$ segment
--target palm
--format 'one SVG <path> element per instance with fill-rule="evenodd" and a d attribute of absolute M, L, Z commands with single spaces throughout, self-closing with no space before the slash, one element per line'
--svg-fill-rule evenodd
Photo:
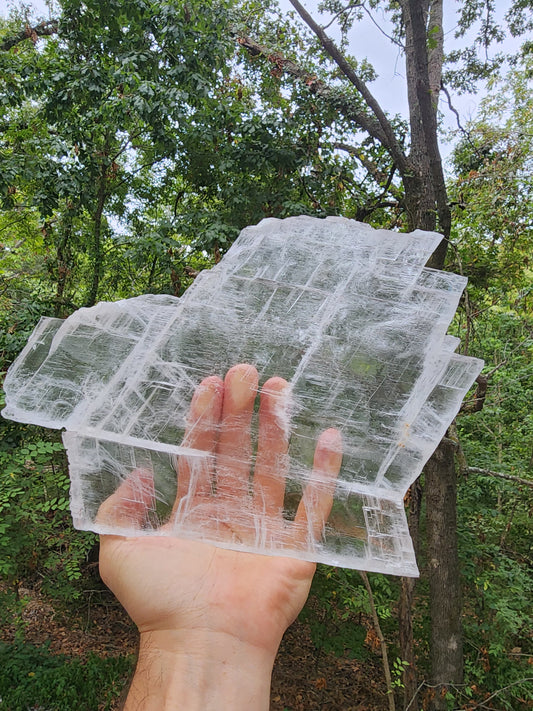
<path fill-rule="evenodd" d="M 285 629 L 295 618 L 306 600 L 315 568 L 314 564 L 305 561 L 243 553 L 214 547 L 208 544 L 168 537 L 153 537 L 127 538 L 104 536 L 101 550 L 101 567 L 103 578 L 122 603 L 141 632 L 171 630 L 209 630 L 227 634 L 254 645 L 271 649 L 277 647 Z"/>
<path fill-rule="evenodd" d="M 282 550 L 285 544 L 304 549 L 321 534 L 331 507 L 333 492 L 341 460 L 340 434 L 334 430 L 326 430 L 318 440 L 313 467 L 320 472 L 321 487 L 318 492 L 311 484 L 305 492 L 293 522 L 288 522 L 282 517 L 288 444 L 285 410 L 287 402 L 287 383 L 280 378 L 271 378 L 262 389 L 259 416 L 258 448 L 253 480 L 253 493 L 249 489 L 251 450 L 251 422 L 257 387 L 257 372 L 251 366 L 241 365 L 230 369 L 224 382 L 215 377 L 204 379 L 193 397 L 184 444 L 193 449 L 207 452 L 207 457 L 181 457 L 178 466 L 178 488 L 173 514 L 161 533 L 185 533 L 196 528 L 204 539 L 233 542 L 253 546 L 257 522 L 261 521 L 262 534 L 275 549 Z M 230 635 L 255 646 L 276 649 L 283 633 L 299 612 L 307 596 L 316 565 L 305 561 L 238 552 L 181 537 L 163 536 L 128 538 L 102 535 L 100 565 L 103 579 L 119 599 L 142 632 L 203 630 Z M 100 507 L 98 519 L 106 523 L 120 523 L 121 518 L 143 520 L 151 498 L 151 472 L 137 471 Z"/>

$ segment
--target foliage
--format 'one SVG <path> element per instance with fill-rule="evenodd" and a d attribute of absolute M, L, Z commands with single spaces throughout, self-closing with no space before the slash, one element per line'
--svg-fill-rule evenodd
<path fill-rule="evenodd" d="M 29 580 L 41 575 L 44 580 L 44 589 L 55 597 L 70 601 L 80 596 L 80 590 L 76 584 L 82 577 L 80 566 L 86 561 L 88 554 L 95 542 L 94 534 L 78 533 L 74 537 L 70 532 L 71 526 L 68 495 L 69 483 L 63 447 L 55 435 L 34 429 L 7 425 L 2 427 L 4 436 L 0 445 L 0 574 L 16 587 L 22 579 Z"/>
<path fill-rule="evenodd" d="M 513 483 L 497 481 L 489 476 L 470 476 L 461 484 L 459 529 L 463 573 L 465 580 L 465 634 L 467 642 L 466 682 L 480 690 L 487 689 L 498 690 L 514 685 L 498 695 L 499 702 L 504 709 L 517 709 L 518 699 L 533 699 L 533 685 L 520 682 L 531 676 L 533 649 L 529 632 L 533 624 L 531 601 L 533 594 L 533 581 L 530 574 L 532 554 L 530 533 L 531 505 L 526 493 Z"/>
<path fill-rule="evenodd" d="M 0 574 L 16 590 L 22 579 L 34 579 L 38 576 L 44 578 L 44 587 L 55 597 L 70 601 L 79 597 L 81 588 L 77 583 L 82 577 L 80 568 L 94 544 L 95 538 L 92 534 L 79 533 L 73 536 L 68 508 L 69 481 L 65 454 L 58 433 L 0 419 Z M 35 293 L 26 292 L 22 283 L 17 299 L 4 300 L 0 315 L 1 330 L 0 341 L 0 369 L 4 370 L 24 344 L 40 315 L 48 309 Z M 4 394 L 0 393 L 0 406 L 4 405 Z"/>
<path fill-rule="evenodd" d="M 339 591 L 332 582 L 333 575 L 337 572 L 319 565 L 312 584 L 311 596 L 301 615 L 301 619 L 308 624 L 312 639 L 318 654 L 331 652 L 340 657 L 346 655 L 357 658 L 364 659 L 368 653 L 364 645 L 366 630 L 361 620 L 361 613 L 369 611 L 366 591 L 362 585 L 352 597 L 351 608 L 344 605 L 344 601 L 339 597 Z"/>
<path fill-rule="evenodd" d="M 531 28 L 531 14 L 528 0 L 516 0 L 505 5 L 490 1 L 468 0 L 459 5 L 456 10 L 457 19 L 454 33 L 459 47 L 448 53 L 447 59 L 449 66 L 445 72 L 445 82 L 462 92 L 472 91 L 478 81 L 495 77 L 508 58 L 499 46 L 508 35 L 521 40 Z"/>
<path fill-rule="evenodd" d="M 455 261 L 458 268 L 467 270 L 475 298 L 492 299 L 493 305 L 506 289 L 514 289 L 516 298 L 524 301 L 516 304 L 516 310 L 527 310 L 532 274 L 529 261 L 533 252 L 533 238 L 530 227 L 533 216 L 533 136 L 530 131 L 533 115 L 532 83 L 530 73 L 533 55 L 529 55 L 503 79 L 494 78 L 489 85 L 489 93 L 482 102 L 477 120 L 468 125 L 453 154 L 453 166 L 456 177 L 449 192 L 455 205 Z"/>
<path fill-rule="evenodd" d="M 5 210 L 14 215 L 29 209 L 35 209 L 51 260 L 52 277 L 56 284 L 56 310 L 65 304 L 92 304 L 98 298 L 106 263 L 118 260 L 109 220 L 123 220 L 129 205 L 141 200 L 149 204 L 162 186 L 161 165 L 178 150 L 185 126 L 193 125 L 199 128 L 202 120 L 197 108 L 205 102 L 216 105 L 217 84 L 224 81 L 228 41 L 224 34 L 224 5 L 182 6 L 176 3 L 104 3 L 97 0 L 87 3 L 64 0 L 58 36 L 50 39 L 42 48 L 25 41 L 19 51 L 0 52 L 6 79 L 0 83 L 0 103 L 5 111 L 0 158 L 2 181 L 0 188 Z"/>
<path fill-rule="evenodd" d="M 74 708 L 84 711 L 104 710 L 112 708 L 111 704 L 119 695 L 133 667 L 133 659 L 125 657 L 109 658 L 102 659 L 95 655 L 91 655 L 84 661 L 69 658 L 63 655 L 53 655 L 47 647 L 38 647 L 25 643 L 6 644 L 0 642 L 0 708 L 4 711 L 24 711 L 28 709 L 45 708 L 49 711 L 70 711 Z"/>
<path fill-rule="evenodd" d="M 528 58 L 521 69 L 513 69 L 503 83 L 494 83 L 494 92 L 483 101 L 479 119 L 468 127 L 468 138 L 461 141 L 453 155 L 457 176 L 450 192 L 457 198 L 457 211 L 455 249 L 451 266 L 470 275 L 468 290 L 457 317 L 457 334 L 462 337 L 463 350 L 484 358 L 490 376 L 482 413 L 462 415 L 459 422 L 461 441 L 469 463 L 475 462 L 476 466 L 522 476 L 531 471 L 533 422 L 530 408 L 533 367 L 532 269 L 529 261 L 533 246 L 530 224 L 533 217 L 533 198 L 531 177 L 533 148 L 530 126 L 533 115 L 531 80 L 527 78 Z"/>
<path fill-rule="evenodd" d="M 338 656 L 346 655 L 361 659 L 367 658 L 369 649 L 376 651 L 374 644 L 376 638 L 372 625 L 368 593 L 358 572 L 344 569 L 319 566 L 311 587 L 311 602 L 303 609 L 302 618 L 308 625 L 317 652 L 332 652 Z M 393 629 L 393 602 L 397 593 L 394 589 L 395 585 L 387 576 L 377 574 L 370 576 L 376 610 L 381 622 L 391 634 Z"/>
<path fill-rule="evenodd" d="M 493 91 L 482 103 L 479 119 L 467 126 L 467 135 L 459 142 L 453 157 L 456 178 L 450 189 L 456 203 L 454 267 L 471 275 L 467 293 L 457 318 L 457 332 L 462 338 L 464 350 L 486 359 L 487 391 L 481 412 L 468 412 L 459 417 L 458 430 L 467 465 L 478 467 L 481 473 L 464 469 L 459 488 L 459 533 L 465 604 L 464 626 L 466 645 L 465 672 L 466 687 L 455 699 L 481 703 L 491 689 L 494 704 L 503 709 L 526 708 L 532 697 L 531 668 L 533 653 L 529 631 L 533 622 L 531 615 L 532 584 L 531 511 L 530 489 L 517 482 L 505 481 L 490 474 L 494 471 L 525 479 L 531 478 L 533 429 L 531 406 L 533 375 L 533 326 L 531 302 L 531 225 L 533 198 L 531 190 L 532 148 L 530 128 L 533 108 L 528 71 L 530 58 L 526 58 L 521 68 L 515 67 L 502 82 L 493 81 Z"/>
<path fill-rule="evenodd" d="M 0 371 L 5 372 L 41 315 L 66 316 L 81 305 L 147 293 L 182 294 L 199 271 L 219 260 L 241 228 L 266 216 L 344 214 L 382 227 L 407 228 L 406 185 L 413 176 L 410 163 L 401 179 L 397 161 L 387 146 L 352 120 L 369 109 L 317 40 L 269 1 L 211 2 L 165 0 L 62 0 L 58 32 L 42 39 L 32 35 L 0 52 Z M 464 352 L 484 358 L 490 383 L 482 412 L 463 412 L 457 426 L 468 465 L 524 478 L 531 478 L 532 396 L 532 144 L 531 56 L 526 48 L 504 81 L 494 73 L 502 58 L 487 51 L 504 31 L 496 19 L 495 4 L 469 0 L 460 7 L 458 31 L 465 38 L 460 52 L 446 57 L 445 83 L 462 90 L 489 76 L 489 93 L 477 118 L 457 135 L 448 190 L 454 218 L 447 266 L 471 279 L 455 325 Z M 459 539 L 464 582 L 466 651 L 466 686 L 449 691 L 451 705 L 483 704 L 489 697 L 499 709 L 517 708 L 532 696 L 526 682 L 531 655 L 531 506 L 524 488 L 489 475 L 465 472 L 459 486 Z M 0 427 L 0 575 L 10 583 L 3 612 L 22 609 L 15 595 L 21 580 L 42 579 L 47 592 L 67 602 L 80 596 L 85 583 L 85 563 L 95 537 L 72 531 L 67 508 L 68 481 L 62 448 L 56 435 L 1 420 Z M 368 653 L 368 594 L 357 573 L 319 567 L 306 615 L 316 648 L 364 658 Z M 84 672 L 96 689 L 117 679 L 125 669 L 91 659 L 83 666 L 32 648 L 1 648 L 9 661 L 5 678 L 18 679 L 20 689 L 2 690 L 0 707 L 24 709 L 37 703 L 68 709 L 74 704 L 51 697 L 53 686 L 76 689 L 78 707 Z M 401 4 L 372 2 L 352 5 L 326 0 L 321 6 L 339 19 L 342 45 L 354 23 L 369 12 L 385 22 L 395 43 L 405 40 Z M 372 575 L 372 589 L 383 630 L 396 658 L 395 602 L 399 593 L 397 581 Z M 398 116 L 386 117 L 402 154 L 413 150 L 412 126 Z M 528 2 L 510 2 L 506 20 L 514 34 L 528 29 Z M 427 658 L 427 586 L 419 583 L 418 643 Z M 23 9 L 0 24 L 0 43 L 33 22 Z M 367 84 L 375 77 L 367 61 L 348 57 L 350 65 Z M 400 690 L 405 663 L 398 657 L 392 666 L 394 686 Z M 234 41 L 249 36 L 259 38 L 267 53 Z M 284 72 L 287 60 L 298 62 L 303 79 Z M 436 33 L 429 29 L 425 42 L 432 53 L 439 47 Z M 328 91 L 319 96 L 319 81 Z"/>

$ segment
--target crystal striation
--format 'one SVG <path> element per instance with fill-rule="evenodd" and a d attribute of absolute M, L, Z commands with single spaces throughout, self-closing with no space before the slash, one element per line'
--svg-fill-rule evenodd
<path fill-rule="evenodd" d="M 380 230 L 347 219 L 298 217 L 281 220 L 270 218 L 245 229 L 218 265 L 200 274 L 182 298 L 148 295 L 80 310 L 65 320 L 43 318 L 5 379 L 6 418 L 64 430 L 71 480 L 71 510 L 76 528 L 126 535 L 175 535 L 208 541 L 232 549 L 295 557 L 334 565 L 409 576 L 418 574 L 402 499 L 449 426 L 463 398 L 482 368 L 482 361 L 454 354 L 459 340 L 445 335 L 467 279 L 423 267 L 442 236 L 422 231 L 406 234 Z M 238 362 L 255 366 L 261 384 L 274 375 L 289 381 L 291 397 L 285 420 L 290 436 L 288 463 L 279 476 L 284 478 L 283 524 L 276 535 L 265 535 L 265 512 L 251 511 L 238 500 L 203 511 L 176 505 L 178 459 L 185 456 L 200 467 L 207 454 L 183 443 L 191 397 L 204 378 L 223 374 Z M 311 476 L 315 443 L 321 432 L 332 427 L 342 432 L 343 458 L 331 512 L 319 541 L 308 535 L 299 545 L 280 529 L 290 525 Z M 150 471 L 155 492 L 144 520 L 103 521 L 97 517 L 100 507 L 134 471 Z M 251 535 L 227 535 L 238 523 Z"/>

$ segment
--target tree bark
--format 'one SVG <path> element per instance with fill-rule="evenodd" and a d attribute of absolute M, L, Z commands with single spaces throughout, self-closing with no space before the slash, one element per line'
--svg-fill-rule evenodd
<path fill-rule="evenodd" d="M 105 164 L 102 164 L 98 187 L 95 212 L 93 218 L 93 235 L 91 255 L 92 259 L 92 271 L 90 287 L 85 305 L 88 307 L 92 306 L 97 302 L 100 279 L 103 267 L 102 228 L 103 213 L 107 195 L 107 168 Z"/>
<path fill-rule="evenodd" d="M 455 444 L 445 437 L 425 467 L 428 573 L 430 594 L 431 638 L 430 652 L 431 668 L 431 683 L 437 687 L 431 703 L 433 711 L 445 711 L 447 707 L 444 695 L 447 686 L 463 683 L 463 646 L 461 620 L 461 592 L 459 563 L 457 547 L 456 490 L 456 477 L 454 461 Z"/>
<path fill-rule="evenodd" d="M 406 36 L 406 70 L 410 116 L 411 144 L 410 162 L 414 168 L 414 177 L 404 180 L 407 210 L 410 215 L 410 227 L 431 230 L 438 229 L 444 237 L 428 264 L 433 268 L 441 269 L 444 264 L 451 228 L 451 217 L 438 141 L 437 107 L 443 46 L 441 36 L 436 31 L 428 41 L 428 14 L 431 8 L 430 24 L 432 30 L 438 29 L 435 23 L 442 22 L 442 0 L 435 0 L 430 4 L 429 0 L 403 0 L 402 5 Z"/>
<path fill-rule="evenodd" d="M 417 708 L 417 693 L 418 689 L 417 666 L 414 648 L 414 637 L 412 611 L 414 604 L 414 593 L 417 579 L 404 577 L 401 582 L 401 588 L 398 615 L 400 658 L 409 665 L 403 671 L 402 680 L 404 687 L 404 708 Z M 408 517 L 409 528 L 413 543 L 414 550 L 417 558 L 420 550 L 419 529 L 420 516 L 422 497 L 422 485 L 419 477 L 412 485 L 408 493 L 409 508 Z"/>
<path fill-rule="evenodd" d="M 404 181 L 407 209 L 411 208 L 412 226 L 427 229 L 438 229 L 443 235 L 443 239 L 429 261 L 428 266 L 442 270 L 444 266 L 451 226 L 451 218 L 438 143 L 437 120 L 436 112 L 442 62 L 442 26 L 434 35 L 434 43 L 428 41 L 428 19 L 431 30 L 442 20 L 442 0 L 403 0 L 403 13 L 406 30 L 406 59 L 410 112 L 412 150 L 409 157 L 416 169 L 415 176 Z M 430 596 L 431 635 L 430 641 L 432 678 L 437 685 L 462 682 L 463 662 L 460 586 L 457 541 L 456 510 L 457 502 L 454 445 L 450 440 L 444 439 L 426 466 L 426 498 Z M 435 711 L 445 709 L 446 701 L 437 691 L 432 703 Z"/>

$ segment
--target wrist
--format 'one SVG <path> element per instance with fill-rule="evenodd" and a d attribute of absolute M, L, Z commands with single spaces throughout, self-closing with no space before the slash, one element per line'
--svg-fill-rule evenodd
<path fill-rule="evenodd" d="M 250 645 L 227 633 L 208 630 L 196 630 L 185 633 L 171 631 L 141 632 L 138 663 L 123 711 L 268 711 L 269 707 L 271 676 L 276 651 Z"/>

